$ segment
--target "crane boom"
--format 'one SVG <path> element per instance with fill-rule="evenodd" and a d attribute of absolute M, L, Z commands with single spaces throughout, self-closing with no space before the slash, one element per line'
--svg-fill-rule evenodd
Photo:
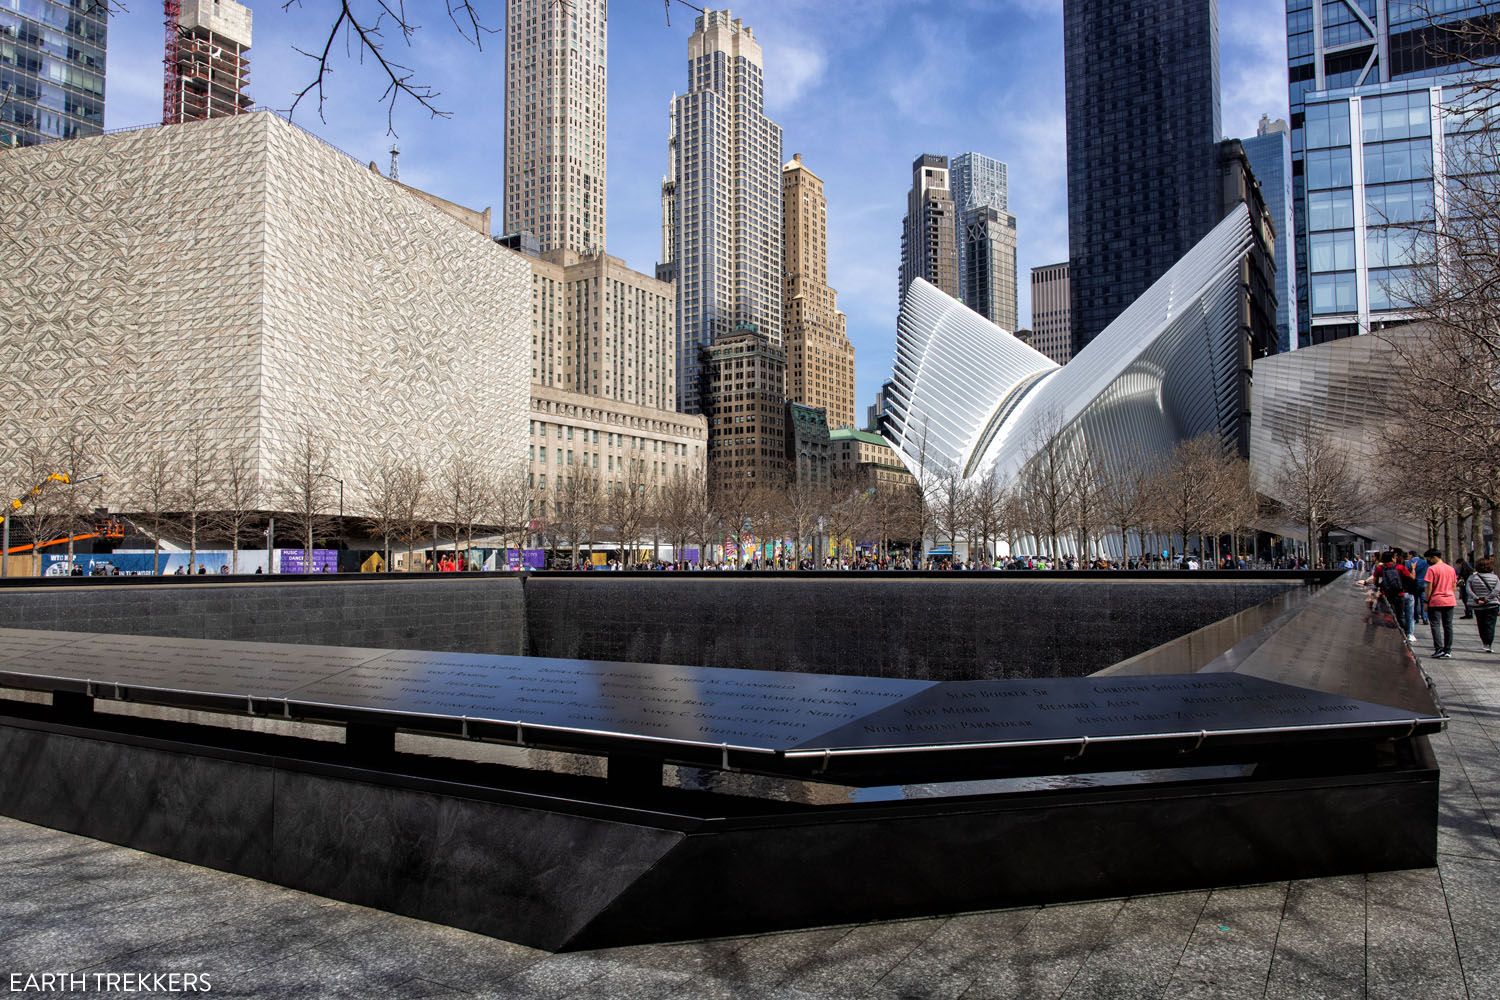
<path fill-rule="evenodd" d="M 178 58 L 179 20 L 181 12 L 181 0 L 164 0 L 164 26 L 165 32 L 163 66 L 163 110 L 162 121 L 164 125 L 178 123 L 180 115 L 179 105 L 180 73 Z"/>

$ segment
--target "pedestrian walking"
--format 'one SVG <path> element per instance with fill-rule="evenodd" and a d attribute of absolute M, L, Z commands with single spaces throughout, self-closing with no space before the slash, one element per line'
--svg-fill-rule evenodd
<path fill-rule="evenodd" d="M 1406 565 L 1416 581 L 1415 606 L 1415 621 L 1425 625 L 1428 624 L 1425 581 L 1426 573 L 1430 564 L 1425 556 L 1413 552 Z"/>
<path fill-rule="evenodd" d="M 1484 652 L 1493 653 L 1497 618 L 1500 614 L 1500 577 L 1496 576 L 1493 558 L 1483 557 L 1476 560 L 1474 570 L 1467 582 L 1466 589 L 1476 622 Z"/>
<path fill-rule="evenodd" d="M 1467 620 L 1473 618 L 1472 604 L 1467 585 L 1468 579 L 1474 573 L 1474 568 L 1468 559 L 1461 557 L 1455 565 L 1458 582 L 1458 592 L 1464 605 L 1464 612 L 1462 619 Z"/>
<path fill-rule="evenodd" d="M 1456 593 L 1457 577 L 1455 569 L 1443 560 L 1441 551 L 1434 548 L 1426 551 L 1423 555 L 1425 586 L 1423 596 L 1434 644 L 1433 658 L 1450 659 L 1453 637 L 1453 614 L 1457 602 Z"/>

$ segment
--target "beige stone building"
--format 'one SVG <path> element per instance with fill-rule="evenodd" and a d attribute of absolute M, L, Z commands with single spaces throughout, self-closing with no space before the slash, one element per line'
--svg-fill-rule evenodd
<path fill-rule="evenodd" d="M 828 284 L 827 202 L 822 180 L 804 164 L 800 153 L 782 168 L 782 190 L 784 229 L 783 326 L 787 360 L 787 397 L 794 402 L 826 410 L 829 427 L 852 427 L 855 422 L 855 351 L 847 335 L 847 317 L 837 309 L 837 293 Z"/>
<path fill-rule="evenodd" d="M 373 460 L 388 458 L 436 467 L 460 453 L 500 471 L 523 460 L 527 435 L 528 268 L 482 234 L 267 111 L 0 152 L 0 369 L 0 421 L 10 441 L 44 442 L 58 429 L 77 428 L 93 445 L 109 503 L 123 507 L 158 448 L 175 466 L 198 440 L 216 457 L 244 456 L 266 486 L 275 485 L 309 429 L 331 451 L 325 474 L 346 481 L 346 512 L 363 510 L 356 482 Z M 0 449 L 0 483 L 15 483 L 19 448 Z"/>
<path fill-rule="evenodd" d="M 831 466 L 834 479 L 841 482 L 853 482 L 864 488 L 907 488 L 915 485 L 915 479 L 889 444 L 878 433 L 850 428 L 840 428 L 830 432 L 832 453 Z"/>
<path fill-rule="evenodd" d="M 504 224 L 506 232 L 531 232 L 539 238 L 543 250 L 564 249 L 579 253 L 603 252 L 606 246 L 606 122 L 607 0 L 506 0 L 505 49 Z"/>
<path fill-rule="evenodd" d="M 601 254 L 580 256 L 567 251 L 550 251 L 539 257 L 523 256 L 532 271 L 532 382 L 632 405 L 675 410 L 675 307 L 673 286 L 631 269 L 620 259 Z"/>
<path fill-rule="evenodd" d="M 956 209 L 950 182 L 949 160 L 945 155 L 923 154 L 915 160 L 912 170 L 912 186 L 908 193 L 907 213 L 902 222 L 901 265 L 899 275 L 899 300 L 904 301 L 907 288 L 917 278 L 923 279 L 954 298 L 961 297 L 957 258 L 957 240 Z"/>
<path fill-rule="evenodd" d="M 753 327 L 778 347 L 783 346 L 782 304 L 781 128 L 765 114 L 763 52 L 752 28 L 726 10 L 705 9 L 697 19 L 688 43 L 688 90 L 675 98 L 672 119 L 672 187 L 663 209 L 670 212 L 671 257 L 663 263 L 676 280 L 678 333 L 677 406 L 685 412 L 703 412 L 701 351 L 719 338 Z"/>
<path fill-rule="evenodd" d="M 675 476 L 705 475 L 707 450 L 707 418 L 623 403 L 545 386 L 532 386 L 528 480 L 542 502 L 565 479 L 584 467 L 591 470 L 605 489 L 633 486 L 654 493 Z"/>

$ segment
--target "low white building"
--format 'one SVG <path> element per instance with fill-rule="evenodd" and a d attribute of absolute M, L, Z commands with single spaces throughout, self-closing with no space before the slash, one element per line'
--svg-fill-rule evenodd
<path fill-rule="evenodd" d="M 271 113 L 254 113 L 0 152 L 0 420 L 8 445 L 0 450 L 0 485 L 17 481 L 22 443 L 41 440 L 65 426 L 86 434 L 114 506 L 123 503 L 148 456 L 164 445 L 178 455 L 196 439 L 215 452 L 250 455 L 263 482 L 271 482 L 309 428 L 332 449 L 329 474 L 352 483 L 376 459 L 415 460 L 435 469 L 457 453 L 499 470 L 525 462 L 528 433 L 531 274 L 526 261 L 494 244 L 488 235 Z M 351 514 L 362 506 L 352 487 L 345 502 Z"/>

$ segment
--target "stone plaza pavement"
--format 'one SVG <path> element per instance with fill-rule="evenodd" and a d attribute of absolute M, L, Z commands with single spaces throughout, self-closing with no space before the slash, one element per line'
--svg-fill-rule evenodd
<path fill-rule="evenodd" d="M 926 998 L 1075 997 L 1500 998 L 1500 656 L 1481 653 L 1473 621 L 1460 621 L 1453 660 L 1425 660 L 1453 723 L 1433 741 L 1444 774 L 1438 869 L 1312 880 L 705 941 L 557 955 L 294 891 L 0 818 L 0 994 L 9 989 L 12 973 L 91 971 L 206 974 L 214 996 L 407 998 L 476 996 L 533 1000 L 556 998 Z"/>

